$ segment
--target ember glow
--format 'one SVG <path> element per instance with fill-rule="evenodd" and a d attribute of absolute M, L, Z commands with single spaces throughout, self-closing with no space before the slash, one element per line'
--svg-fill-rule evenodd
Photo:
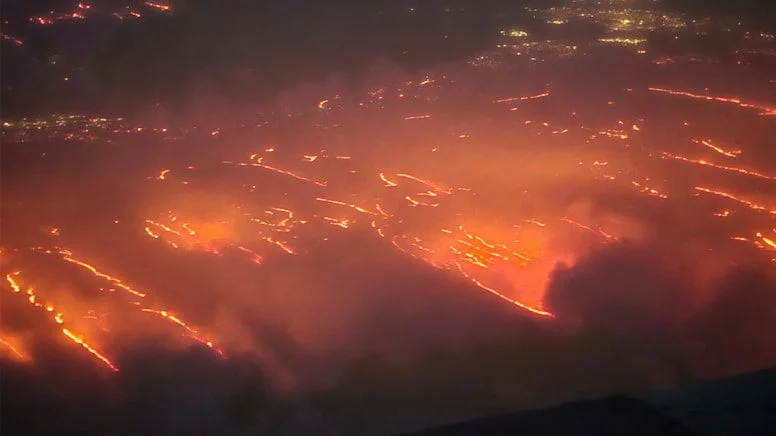
<path fill-rule="evenodd" d="M 752 44 L 754 30 L 731 42 L 736 52 L 698 58 L 681 38 L 702 38 L 704 26 L 680 14 L 574 0 L 562 7 L 523 9 L 518 23 L 498 30 L 499 40 L 464 60 L 410 70 L 377 61 L 356 88 L 334 76 L 278 91 L 277 96 L 254 106 L 229 99 L 272 78 L 246 68 L 227 76 L 237 84 L 228 98 L 208 96 L 203 104 L 153 102 L 136 109 L 114 107 L 107 113 L 56 112 L 3 119 L 1 262 L 3 302 L 0 330 L 0 360 L 27 370 L 64 366 L 95 375 L 95 386 L 125 389 L 134 375 L 163 365 L 142 353 L 195 353 L 215 368 L 246 363 L 260 367 L 273 391 L 294 399 L 349 382 L 351 363 L 376 355 L 391 369 L 438 352 L 446 363 L 428 365 L 443 376 L 457 360 L 479 377 L 510 368 L 504 404 L 489 403 L 487 412 L 530 403 L 525 397 L 550 402 L 601 394 L 600 386 L 543 388 L 584 363 L 583 353 L 601 353 L 597 334 L 605 331 L 624 366 L 622 380 L 646 379 L 636 390 L 663 387 L 690 377 L 713 377 L 776 364 L 768 328 L 776 326 L 761 316 L 776 296 L 776 153 L 770 143 L 776 135 L 776 77 L 753 58 L 738 64 L 742 52 L 776 45 L 764 36 Z M 25 18 L 36 31 L 99 18 L 122 21 L 171 20 L 187 12 L 185 3 L 145 1 L 114 9 L 87 2 Z M 480 368 L 466 352 L 496 343 L 512 350 Z M 584 39 L 569 30 L 578 20 L 594 22 L 605 35 Z M 22 50 L 28 41 L 3 33 L 4 48 Z M 664 34 L 676 35 L 669 50 L 657 43 Z M 741 344 L 737 354 L 719 351 L 729 344 Z M 148 85 L 161 95 L 169 90 L 161 83 Z M 681 363 L 664 362 L 664 348 Z M 627 359 L 634 343 L 642 354 Z"/>

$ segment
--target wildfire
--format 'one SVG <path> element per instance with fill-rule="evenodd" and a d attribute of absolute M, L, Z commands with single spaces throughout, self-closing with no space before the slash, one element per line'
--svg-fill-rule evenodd
<path fill-rule="evenodd" d="M 755 234 L 757 235 L 756 236 L 761 239 L 764 244 L 769 247 L 773 250 L 776 250 L 776 241 L 765 236 L 761 233 L 759 232 Z"/>
<path fill-rule="evenodd" d="M 217 354 L 224 356 L 224 352 L 216 346 L 214 340 L 205 337 L 178 315 L 173 314 L 166 310 L 158 310 L 146 307 L 139 302 L 134 302 L 141 312 L 152 313 L 162 317 L 185 330 L 191 338 L 214 350 Z M 83 261 L 74 259 L 69 251 L 65 250 L 58 251 L 66 261 L 76 264 L 90 271 L 96 276 L 102 278 L 127 291 L 139 297 L 145 297 L 146 294 L 134 290 L 117 278 L 101 272 L 91 265 Z M 119 370 L 102 353 L 98 351 L 81 336 L 66 328 L 61 332 L 72 341 L 80 345 L 97 358 L 112 369 Z M 26 292 L 29 296 L 29 302 L 37 307 L 44 308 L 58 324 L 64 324 L 63 314 L 57 311 L 53 305 L 38 302 L 33 288 L 30 287 Z M 21 293 L 21 287 L 13 275 L 7 275 L 6 279 L 14 292 Z M 238 249 L 251 255 L 254 262 L 260 263 L 261 259 L 257 254 L 245 247 L 238 247 Z M 155 223 L 166 228 L 162 223 Z"/>
<path fill-rule="evenodd" d="M 368 210 L 362 207 L 356 205 L 343 202 L 319 197 L 314 200 L 318 201 L 348 207 L 357 211 L 361 213 L 372 215 L 376 215 L 375 213 Z"/>
<path fill-rule="evenodd" d="M 295 254 L 295 251 L 292 249 L 285 243 L 267 236 L 266 236 L 262 238 L 262 239 L 271 244 L 275 245 L 288 254 Z"/>
<path fill-rule="evenodd" d="M 319 181 L 308 178 L 286 170 L 271 166 L 261 163 L 237 163 L 238 166 L 248 166 L 259 167 L 273 172 L 279 174 L 288 176 L 293 178 L 299 180 L 317 185 L 317 186 L 326 187 L 327 183 L 324 181 Z M 230 164 L 232 162 L 226 161 L 222 162 L 226 164 Z"/>
<path fill-rule="evenodd" d="M 394 187 L 398 186 L 398 184 L 388 179 L 387 178 L 384 173 L 379 173 L 379 178 L 384 182 L 386 187 Z"/>
<path fill-rule="evenodd" d="M 272 260 L 306 252 L 310 239 L 327 240 L 332 234 L 357 233 L 471 284 L 471 289 L 542 317 L 553 317 L 539 302 L 551 269 L 559 259 L 575 259 L 588 249 L 620 241 L 620 229 L 644 224 L 685 200 L 701 210 L 697 218 L 724 229 L 736 225 L 735 233 L 718 232 L 724 244 L 741 241 L 756 255 L 771 256 L 776 248 L 776 235 L 761 231 L 776 210 L 752 179 L 726 177 L 743 183 L 735 188 L 723 185 L 723 176 L 700 182 L 694 178 L 732 174 L 774 181 L 776 175 L 684 156 L 670 152 L 643 154 L 649 135 L 659 127 L 644 115 L 624 115 L 612 97 L 594 118 L 571 112 L 540 110 L 525 118 L 517 118 L 536 107 L 565 101 L 547 90 L 528 95 L 490 94 L 477 102 L 508 121 L 491 131 L 482 131 L 495 123 L 457 117 L 456 110 L 430 108 L 444 86 L 425 76 L 395 88 L 383 87 L 369 92 L 359 106 L 374 105 L 386 114 L 386 119 L 414 135 L 435 122 L 420 123 L 433 117 L 444 132 L 411 149 L 400 147 L 412 142 L 390 137 L 392 149 L 373 152 L 365 147 L 346 148 L 348 143 L 320 132 L 349 124 L 336 118 L 359 105 L 343 105 L 347 110 L 331 111 L 345 97 L 320 95 L 309 101 L 302 113 L 282 113 L 282 123 L 314 119 L 315 134 L 291 141 L 270 133 L 253 150 L 228 149 L 251 158 L 231 162 L 226 155 L 196 168 L 210 168 L 205 174 L 228 173 L 225 178 L 189 185 L 170 170 L 186 167 L 186 162 L 146 168 L 139 178 L 150 191 L 142 207 L 156 207 L 153 214 L 116 217 L 115 223 L 138 222 L 127 237 L 142 239 L 138 246 L 165 261 L 196 256 L 197 267 L 213 261 L 212 274 L 221 274 L 233 264 L 243 273 L 272 269 Z M 164 299 L 163 288 L 146 299 L 146 292 L 59 247 L 54 256 L 87 271 L 98 280 L 132 295 L 131 312 L 145 321 L 156 320 L 160 325 L 224 355 L 206 325 L 191 324 L 185 312 Z M 10 290 L 59 325 L 55 331 L 110 369 L 119 370 L 96 346 L 88 329 L 89 342 L 69 324 L 71 311 L 64 314 L 15 274 L 5 275 Z M 648 92 L 743 108 L 740 116 L 776 115 L 776 108 L 735 98 L 651 87 Z M 699 155 L 720 154 L 713 159 L 738 158 L 745 152 L 712 138 L 683 136 L 674 143 L 695 149 Z M 225 147 L 236 134 L 214 127 L 197 127 L 197 139 Z M 17 359 L 27 355 L 22 346 L 2 335 L 0 346 Z M 126 126 L 110 128 L 113 133 L 167 132 L 162 128 Z M 693 168 L 673 160 L 721 171 L 694 170 L 691 184 L 674 174 Z M 148 1 L 141 11 L 170 11 L 170 5 Z M 48 237 L 60 235 L 60 230 L 46 222 L 36 227 Z M 690 115 L 682 119 L 687 132 L 702 124 Z M 503 171 L 515 162 L 525 162 L 525 173 Z M 40 17 L 34 22 L 51 24 L 59 18 L 55 15 Z M 619 114 L 599 124 L 599 116 L 607 110 Z M 377 103 L 388 95 L 402 97 L 387 105 Z M 274 123 L 276 117 L 252 123 L 259 127 Z M 737 144 L 751 155 L 744 135 Z M 74 237 L 79 232 L 63 231 L 59 239 Z M 91 307 L 88 319 L 103 320 Z M 495 151 L 478 141 L 496 142 Z M 398 106 L 422 99 L 420 106 Z M 126 8 L 118 18 L 135 15 Z M 654 98 L 675 103 L 674 99 L 659 96 Z M 79 4 L 80 15 L 90 9 Z M 423 155 L 423 162 L 409 160 Z"/>
<path fill-rule="evenodd" d="M 324 220 L 328 222 L 329 224 L 340 227 L 345 229 L 350 227 L 351 221 L 346 219 L 338 219 L 330 217 L 324 217 Z"/>
<path fill-rule="evenodd" d="M 452 188 L 444 188 L 432 182 L 407 174 L 396 174 L 396 176 L 408 179 L 422 184 L 430 188 L 438 193 L 447 194 L 452 194 Z"/>
<path fill-rule="evenodd" d="M 612 241 L 616 241 L 618 238 L 600 229 L 595 229 L 587 225 L 582 224 L 567 217 L 563 217 L 561 220 L 577 227 L 593 233 L 598 235 L 607 240 Z"/>
<path fill-rule="evenodd" d="M 652 87 L 648 87 L 649 91 L 661 93 L 674 96 L 679 96 L 708 101 L 713 101 L 732 104 L 742 108 L 753 109 L 759 110 L 761 115 L 770 116 L 776 116 L 776 107 L 769 106 L 758 104 L 745 102 L 738 98 L 734 97 L 723 97 L 700 94 L 695 94 L 690 92 L 674 90 L 664 88 Z"/>
<path fill-rule="evenodd" d="M 30 362 L 32 359 L 30 355 L 24 351 L 24 349 L 12 339 L 6 335 L 0 333 L 0 348 L 7 350 L 9 356 L 14 360 L 24 363 Z"/>
<path fill-rule="evenodd" d="M 761 173 L 740 168 L 721 165 L 712 163 L 704 160 L 692 159 L 666 152 L 663 152 L 662 157 L 664 159 L 672 159 L 705 166 L 722 170 L 746 175 L 769 180 L 776 180 L 776 176 Z"/>
<path fill-rule="evenodd" d="M 534 100 L 544 98 L 550 96 L 550 92 L 543 92 L 538 94 L 525 96 L 514 97 L 510 97 L 498 99 L 493 102 L 497 103 L 506 103 L 510 102 L 519 101 Z"/>
<path fill-rule="evenodd" d="M 61 331 L 66 338 L 82 347 L 95 358 L 114 371 L 120 371 L 110 360 L 84 340 L 81 336 L 75 334 L 68 329 L 63 327 Z M 55 306 L 51 304 L 43 304 L 37 296 L 34 288 L 29 286 L 25 292 L 28 297 L 27 299 L 28 303 L 37 308 L 42 310 L 50 316 L 56 323 L 61 325 L 65 323 L 62 313 L 56 310 Z M 21 284 L 17 279 L 21 277 L 21 272 L 17 272 L 12 275 L 7 273 L 6 279 L 14 293 L 21 293 Z"/>
<path fill-rule="evenodd" d="M 167 12 L 171 11 L 171 6 L 164 4 L 147 1 L 146 0 L 143 4 L 149 7 L 157 9 L 161 11 Z"/>
<path fill-rule="evenodd" d="M 629 135 L 622 130 L 614 129 L 610 129 L 608 130 L 603 130 L 598 132 L 598 135 L 600 135 L 615 139 L 625 140 L 629 138 Z"/>
<path fill-rule="evenodd" d="M 251 261 L 255 263 L 256 264 L 261 264 L 263 260 L 263 258 L 259 255 L 253 251 L 243 246 L 239 245 L 236 248 L 251 256 Z"/>
<path fill-rule="evenodd" d="M 694 142 L 701 144 L 705 146 L 722 155 L 729 157 L 734 158 L 741 154 L 743 152 L 740 150 L 726 150 L 718 146 L 713 144 L 711 140 L 705 139 L 707 140 L 694 140 Z"/>
<path fill-rule="evenodd" d="M 215 351 L 219 356 L 224 357 L 223 351 L 218 348 L 213 341 L 204 337 L 195 329 L 179 317 L 165 310 L 159 310 L 144 308 L 141 312 L 151 313 L 157 315 L 182 328 L 189 333 L 189 336 L 198 342 Z"/>
<path fill-rule="evenodd" d="M 776 215 L 776 209 L 773 209 L 735 196 L 735 195 L 719 190 L 715 190 L 708 188 L 697 186 L 693 188 L 698 191 L 718 196 L 732 200 L 742 204 L 754 210 L 767 212 L 770 214 Z M 729 214 L 725 214 L 726 217 Z"/>
<path fill-rule="evenodd" d="M 500 292 L 481 283 L 481 282 L 467 274 L 459 262 L 454 262 L 461 274 L 477 286 L 482 289 L 494 295 L 503 300 L 513 304 L 532 313 L 543 316 L 554 317 L 554 315 L 547 311 L 526 305 L 508 297 Z"/>
<path fill-rule="evenodd" d="M 104 279 L 112 283 L 116 286 L 131 294 L 141 298 L 147 295 L 143 292 L 137 291 L 125 284 L 118 278 L 102 272 L 92 265 L 82 260 L 75 259 L 69 251 L 61 250 L 59 252 L 64 260 L 77 265 L 89 271 L 96 276 Z"/>
<path fill-rule="evenodd" d="M 666 199 L 669 197 L 667 195 L 660 192 L 654 188 L 647 186 L 635 181 L 631 181 L 631 184 L 639 189 L 639 191 L 647 194 L 653 196 L 664 199 Z"/>
<path fill-rule="evenodd" d="M 82 347 L 112 370 L 118 373 L 119 368 L 115 366 L 112 362 L 98 351 L 92 347 L 79 336 L 73 333 L 66 328 L 62 328 L 62 333 L 72 341 L 77 344 L 82 346 Z"/>

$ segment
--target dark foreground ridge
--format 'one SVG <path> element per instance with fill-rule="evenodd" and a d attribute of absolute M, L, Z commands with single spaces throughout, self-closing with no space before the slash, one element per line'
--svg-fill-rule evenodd
<path fill-rule="evenodd" d="M 597 400 L 570 403 L 548 409 L 516 412 L 422 431 L 405 436 L 446 436 L 469 435 L 488 436 L 505 435 L 540 435 L 544 436 L 565 435 L 595 435 L 668 436 L 679 435 L 714 436 L 720 435 L 754 436 L 776 434 L 776 369 L 771 369 L 722 380 L 698 383 L 678 389 L 651 394 L 641 398 L 629 397 L 615 397 Z"/>

